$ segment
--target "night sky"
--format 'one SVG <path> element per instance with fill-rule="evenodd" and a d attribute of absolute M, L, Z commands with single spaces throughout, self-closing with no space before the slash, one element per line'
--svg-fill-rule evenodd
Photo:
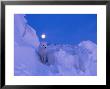
<path fill-rule="evenodd" d="M 60 44 L 77 44 L 81 42 L 82 41 L 86 40 L 90 40 L 96 43 L 97 43 L 97 15 L 95 14 L 26 14 L 26 18 L 29 25 L 35 29 L 37 34 L 40 39 L 41 42 L 41 34 L 44 33 L 46 34 L 46 40 L 48 43 L 57 44 L 57 43 Z"/>

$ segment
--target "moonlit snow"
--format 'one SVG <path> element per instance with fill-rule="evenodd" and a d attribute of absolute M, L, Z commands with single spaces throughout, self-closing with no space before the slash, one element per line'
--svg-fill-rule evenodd
<path fill-rule="evenodd" d="M 48 64 L 45 64 L 41 63 L 38 53 L 37 53 L 40 42 L 36 32 L 32 27 L 28 25 L 24 15 L 15 15 L 14 22 L 15 27 L 14 28 L 14 75 L 17 76 L 96 76 L 97 74 L 97 45 L 91 41 L 89 40 L 83 41 L 76 45 L 64 44 L 56 44 L 58 45 L 53 44 L 49 44 L 47 48 Z"/>

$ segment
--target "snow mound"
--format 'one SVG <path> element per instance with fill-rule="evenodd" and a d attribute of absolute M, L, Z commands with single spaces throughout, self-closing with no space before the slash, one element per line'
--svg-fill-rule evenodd
<path fill-rule="evenodd" d="M 14 40 L 15 46 L 17 43 L 20 47 L 20 45 L 31 46 L 37 48 L 39 45 L 39 39 L 37 35 L 36 36 L 36 31 L 30 26 L 28 25 L 26 19 L 25 20 L 25 15 L 19 14 L 15 14 L 14 19 Z"/>
<path fill-rule="evenodd" d="M 87 40 L 89 41 L 84 41 L 79 44 L 78 45 L 78 46 L 83 47 L 93 52 L 97 52 L 93 50 L 97 49 L 97 45 L 93 43 L 94 42 Z"/>

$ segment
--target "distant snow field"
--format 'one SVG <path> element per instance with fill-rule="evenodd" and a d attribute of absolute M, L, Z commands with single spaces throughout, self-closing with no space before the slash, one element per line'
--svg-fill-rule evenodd
<path fill-rule="evenodd" d="M 48 63 L 45 64 L 40 61 L 40 58 L 38 54 L 38 50 L 40 43 L 39 39 L 34 29 L 28 25 L 26 19 L 23 17 L 26 15 L 15 15 L 14 22 L 15 25 L 14 30 L 14 75 L 17 76 L 96 76 L 97 74 L 97 45 L 91 41 L 89 40 L 80 42 L 78 45 L 63 44 L 63 45 L 58 44 L 58 45 L 51 44 L 47 45 L 47 57 Z"/>

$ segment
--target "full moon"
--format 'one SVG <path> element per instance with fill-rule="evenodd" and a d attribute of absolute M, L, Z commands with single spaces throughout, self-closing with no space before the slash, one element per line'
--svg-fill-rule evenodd
<path fill-rule="evenodd" d="M 44 35 L 43 33 L 41 36 L 42 39 L 45 39 L 46 37 L 45 33 Z"/>

